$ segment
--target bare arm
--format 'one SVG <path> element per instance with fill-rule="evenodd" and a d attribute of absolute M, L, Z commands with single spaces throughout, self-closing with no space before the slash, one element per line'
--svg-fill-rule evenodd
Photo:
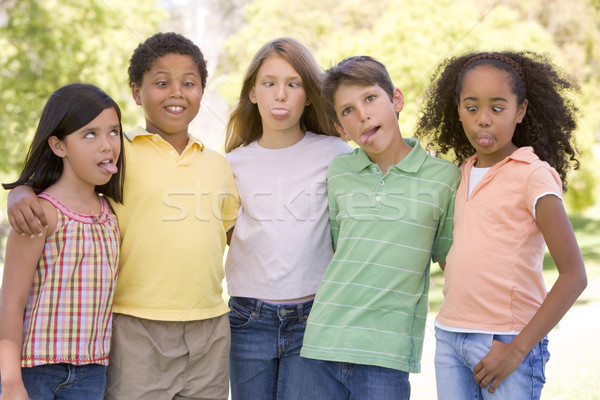
<path fill-rule="evenodd" d="M 0 344 L 0 373 L 2 377 L 2 394 L 0 399 L 29 399 L 22 380 L 21 371 L 21 357 L 23 326 L 23 315 L 33 280 L 34 273 L 44 246 L 45 235 L 31 239 L 25 236 L 18 235 L 15 231 L 11 231 L 7 239 L 5 264 L 3 276 L 2 289 L 0 293 Z"/>
<path fill-rule="evenodd" d="M 490 351 L 475 367 L 473 375 L 476 382 L 483 388 L 487 387 L 491 382 L 489 392 L 494 392 L 500 383 L 518 367 L 529 351 L 550 332 L 562 318 L 587 286 L 587 279 L 583 260 L 572 228 L 560 199 L 552 195 L 547 195 L 538 200 L 536 208 L 537 222 L 544 236 L 547 246 L 559 272 L 559 276 L 546 298 L 531 320 L 510 344 L 505 344 L 498 341 L 494 341 Z"/>
<path fill-rule="evenodd" d="M 23 185 L 15 188 L 9 192 L 7 204 L 7 211 L 9 222 L 14 231 L 19 234 L 31 237 L 39 236 L 43 236 L 48 223 L 46 216 L 38 198 L 30 187 Z"/>

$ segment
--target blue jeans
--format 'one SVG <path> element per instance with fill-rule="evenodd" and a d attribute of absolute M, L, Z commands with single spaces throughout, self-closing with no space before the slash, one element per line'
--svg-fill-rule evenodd
<path fill-rule="evenodd" d="M 74 365 L 72 364 L 63 363 L 59 364 L 49 364 L 26 368 L 22 368 L 22 378 L 26 389 L 31 400 L 47 400 L 51 399 L 62 400 L 102 400 L 104 396 L 104 392 L 106 379 L 106 367 L 98 364 Z"/>
<path fill-rule="evenodd" d="M 504 343 L 510 343 L 516 335 L 499 335 L 472 333 L 455 333 L 436 328 L 436 342 L 435 363 L 438 400 L 475 400 L 486 399 L 536 400 L 540 398 L 542 389 L 545 382 L 545 366 L 550 356 L 548 349 L 548 341 L 546 337 L 528 353 L 519 367 L 500 384 L 492 395 L 487 389 L 481 389 L 475 382 L 473 376 L 473 369 L 490 350 L 493 340 L 498 340 Z"/>
<path fill-rule="evenodd" d="M 234 400 L 250 399 L 255 400 L 266 400 L 281 399 L 286 400 L 305 399 L 303 390 L 307 383 L 303 360 L 299 355 L 309 312 L 312 306 L 312 301 L 290 305 L 272 305 L 256 299 L 238 297 L 231 297 L 229 302 L 230 310 L 229 314 L 231 329 L 230 371 L 231 397 Z"/>
<path fill-rule="evenodd" d="M 318 360 L 305 358 L 309 373 L 306 377 L 305 399 L 318 400 L 409 400 L 411 391 L 408 372 L 377 366 Z"/>

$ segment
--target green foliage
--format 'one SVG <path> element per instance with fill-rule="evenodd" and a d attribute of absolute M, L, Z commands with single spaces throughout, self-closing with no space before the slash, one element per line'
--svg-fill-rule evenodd
<path fill-rule="evenodd" d="M 87 82 L 99 86 L 115 99 L 123 109 L 124 120 L 132 114 L 127 79 L 127 66 L 130 55 L 139 42 L 156 29 L 158 22 L 167 15 L 154 7 L 155 0 L 139 0 L 135 2 L 126 2 L 114 0 L 18 0 L 0 2 L 0 20 L 4 12 L 5 24 L 0 23 L 0 63 L 3 67 L 0 77 L 0 102 L 5 110 L 0 116 L 0 126 L 4 127 L 0 134 L 0 171 L 13 172 L 19 168 L 36 127 L 41 111 L 49 95 L 59 87 L 72 82 Z"/>
<path fill-rule="evenodd" d="M 254 0 L 246 6 L 246 24 L 226 42 L 226 54 L 217 73 L 228 77 L 219 89 L 231 104 L 237 100 L 245 70 L 255 52 L 267 41 L 280 36 L 292 36 L 304 43 L 313 53 L 320 64 L 326 68 L 351 55 L 366 54 L 378 58 L 386 65 L 395 84 L 405 94 L 405 107 L 400 116 L 400 124 L 404 135 L 410 136 L 416 120 L 418 108 L 431 76 L 439 62 L 446 57 L 470 50 L 499 50 L 503 49 L 532 50 L 549 54 L 555 62 L 577 78 L 583 87 L 581 96 L 573 99 L 586 117 L 581 119 L 577 139 L 579 148 L 586 150 L 579 158 L 582 168 L 569 176 L 570 188 L 567 202 L 573 210 L 580 210 L 594 203 L 592 187 L 598 182 L 596 159 L 590 150 L 600 135 L 600 100 L 597 93 L 600 81 L 599 61 L 600 57 L 600 2 L 595 0 L 382 0 L 365 5 L 363 0 L 306 0 L 299 2 L 292 0 Z"/>

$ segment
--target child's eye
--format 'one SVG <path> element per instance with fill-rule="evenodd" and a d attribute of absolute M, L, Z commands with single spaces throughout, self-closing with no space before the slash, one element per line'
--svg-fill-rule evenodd
<path fill-rule="evenodd" d="M 376 97 L 375 95 L 370 95 L 366 97 L 365 100 L 368 103 L 374 101 Z"/>
<path fill-rule="evenodd" d="M 120 135 L 120 131 L 117 129 L 113 129 L 109 134 L 113 136 L 118 136 Z"/>
<path fill-rule="evenodd" d="M 341 115 L 344 116 L 345 116 L 352 112 L 352 108 L 351 107 L 347 107 L 345 108 L 341 111 Z"/>
<path fill-rule="evenodd" d="M 168 83 L 165 81 L 159 81 L 156 83 L 157 85 L 162 87 L 167 86 Z"/>
<path fill-rule="evenodd" d="M 274 83 L 270 81 L 265 81 L 267 82 L 263 82 L 263 85 L 269 87 L 275 86 L 274 85 Z"/>
<path fill-rule="evenodd" d="M 503 112 L 503 107 L 499 106 L 495 106 L 491 108 L 493 109 L 492 110 L 497 113 L 501 112 L 502 110 Z"/>
<path fill-rule="evenodd" d="M 473 112 L 477 111 L 477 107 L 475 106 L 468 106 L 466 107 L 467 111 L 472 112 Z"/>
<path fill-rule="evenodd" d="M 293 88 L 300 87 L 301 85 L 301 83 L 296 82 L 292 82 L 288 85 Z"/>
<path fill-rule="evenodd" d="M 188 87 L 192 87 L 196 84 L 193 82 L 184 82 L 184 86 Z"/>
<path fill-rule="evenodd" d="M 84 137 L 85 138 L 94 138 L 96 136 L 95 132 L 87 132 Z"/>

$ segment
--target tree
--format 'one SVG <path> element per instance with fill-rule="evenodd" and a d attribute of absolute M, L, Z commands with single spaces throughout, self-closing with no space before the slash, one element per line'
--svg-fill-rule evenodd
<path fill-rule="evenodd" d="M 596 140 L 591 132 L 600 128 L 587 126 L 600 116 L 598 96 L 593 89 L 598 87 L 600 74 L 598 67 L 600 44 L 599 8 L 597 0 L 505 0 L 380 0 L 365 7 L 363 0 L 305 0 L 301 2 L 286 0 L 275 2 L 268 0 L 255 0 L 246 6 L 246 22 L 237 33 L 231 36 L 226 45 L 227 55 L 220 63 L 220 73 L 227 78 L 221 88 L 223 95 L 233 103 L 239 95 L 243 73 L 255 51 L 268 40 L 281 36 L 293 36 L 306 45 L 325 68 L 350 55 L 366 54 L 378 58 L 387 66 L 394 83 L 405 93 L 405 108 L 399 116 L 403 134 L 410 136 L 416 120 L 417 111 L 424 91 L 436 66 L 443 58 L 474 49 L 531 49 L 549 54 L 570 73 L 575 75 L 582 84 L 583 96 L 575 100 L 589 118 L 581 121 L 578 135 L 580 148 L 589 149 Z M 581 209 L 592 204 L 596 162 L 590 153 L 582 155 L 582 168 L 570 177 L 569 200 L 574 209 Z"/>
<path fill-rule="evenodd" d="M 0 65 L 4 66 L 0 74 L 0 102 L 5 110 L 0 116 L 0 126 L 4 127 L 0 133 L 0 172 L 13 172 L 18 169 L 37 124 L 42 109 L 49 95 L 60 86 L 77 81 L 95 84 L 104 90 L 116 100 L 123 109 L 124 119 L 131 114 L 132 104 L 127 82 L 127 64 L 133 49 L 151 33 L 155 31 L 159 21 L 166 17 L 165 13 L 155 7 L 155 0 L 139 0 L 135 2 L 112 0 L 5 0 L 0 2 Z"/>

